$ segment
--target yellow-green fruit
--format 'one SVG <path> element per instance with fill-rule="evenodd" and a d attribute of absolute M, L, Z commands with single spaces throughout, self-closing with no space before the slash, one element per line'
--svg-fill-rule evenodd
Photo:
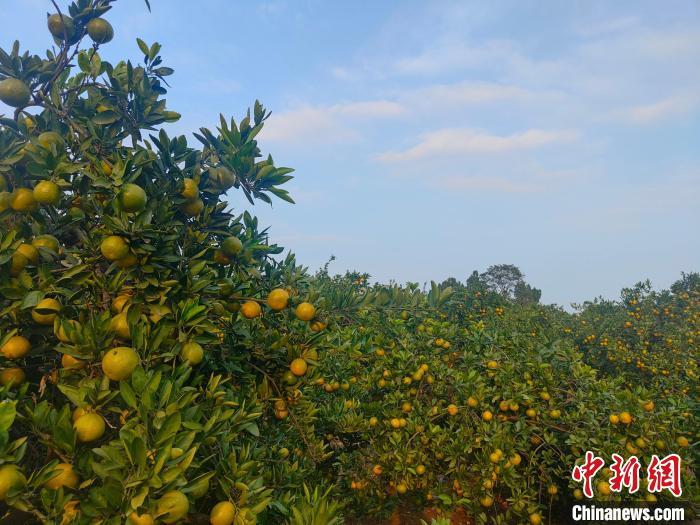
<path fill-rule="evenodd" d="M 106 20 L 102 18 L 94 18 L 87 25 L 88 34 L 95 43 L 102 44 L 107 43 L 113 39 L 114 33 L 112 25 Z"/>
<path fill-rule="evenodd" d="M 123 186 L 118 196 L 118 200 L 123 210 L 130 213 L 142 211 L 145 207 L 147 202 L 147 196 L 145 191 L 139 186 L 135 184 L 129 183 Z"/>
<path fill-rule="evenodd" d="M 75 35 L 75 30 L 73 21 L 71 17 L 65 15 L 53 14 L 48 17 L 47 24 L 49 31 L 55 38 L 63 40 L 71 40 Z"/>
<path fill-rule="evenodd" d="M 102 360 L 102 369 L 105 375 L 110 379 L 116 381 L 124 380 L 129 378 L 139 363 L 139 356 L 132 348 L 126 347 L 118 347 L 110 350 L 105 354 Z"/>
<path fill-rule="evenodd" d="M 190 494 L 195 500 L 201 498 L 206 495 L 209 491 L 210 484 L 208 479 L 199 479 L 191 488 Z"/>
<path fill-rule="evenodd" d="M 27 188 L 17 188 L 13 194 L 11 204 L 12 209 L 18 212 L 27 212 L 35 210 L 37 206 L 37 204 L 33 194 L 33 191 Z"/>
<path fill-rule="evenodd" d="M 232 525 L 236 517 L 236 509 L 232 502 L 227 501 L 223 501 L 216 504 L 212 509 L 210 515 L 210 525 Z"/>
<path fill-rule="evenodd" d="M 56 238 L 51 235 L 39 235 L 32 240 L 31 243 L 37 250 L 43 248 L 52 252 L 58 255 L 59 249 L 59 242 Z"/>
<path fill-rule="evenodd" d="M 31 315 L 34 321 L 38 324 L 47 326 L 53 324 L 56 317 L 61 308 L 60 304 L 56 299 L 50 298 L 46 298 L 41 300 L 32 311 Z"/>
<path fill-rule="evenodd" d="M 55 205 L 60 201 L 61 195 L 61 191 L 58 185 L 51 181 L 41 181 L 34 187 L 33 192 L 34 199 L 40 204 L 51 205 Z"/>
<path fill-rule="evenodd" d="M 128 322 L 127 313 L 125 310 L 112 318 L 110 322 L 110 328 L 119 338 L 127 340 L 131 338 L 130 327 Z"/>
<path fill-rule="evenodd" d="M 300 320 L 304 321 L 308 321 L 312 320 L 315 314 L 315 307 L 311 304 L 307 302 L 301 302 L 297 307 L 295 311 L 296 317 Z"/>
<path fill-rule="evenodd" d="M 235 181 L 235 176 L 228 168 L 222 167 L 217 168 L 213 168 L 209 170 L 209 180 L 214 187 L 222 191 L 226 191 L 234 185 Z"/>
<path fill-rule="evenodd" d="M 196 217 L 201 213 L 204 208 L 204 203 L 201 198 L 197 198 L 193 200 L 186 203 L 182 208 L 183 212 L 189 217 Z"/>
<path fill-rule="evenodd" d="M 105 422 L 102 416 L 93 412 L 90 412 L 78 418 L 73 424 L 78 441 L 83 442 L 89 442 L 94 441 L 102 437 L 105 431 Z"/>
<path fill-rule="evenodd" d="M 39 254 L 38 250 L 32 244 L 28 244 L 24 243 L 17 248 L 16 252 L 24 256 L 30 263 L 35 264 L 38 262 Z"/>
<path fill-rule="evenodd" d="M 195 342 L 189 342 L 184 344 L 180 353 L 182 359 L 186 361 L 191 365 L 195 366 L 202 362 L 204 356 L 204 352 L 202 346 Z"/>
<path fill-rule="evenodd" d="M 78 484 L 78 477 L 71 464 L 65 463 L 58 463 L 53 472 L 54 476 L 45 483 L 46 487 L 53 490 L 57 490 L 62 487 L 75 488 Z"/>
<path fill-rule="evenodd" d="M 238 254 L 242 249 L 243 245 L 239 238 L 234 236 L 228 236 L 221 244 L 221 248 L 224 254 L 230 257 Z"/>
<path fill-rule="evenodd" d="M 55 145 L 57 149 L 58 149 L 64 145 L 63 139 L 59 133 L 52 131 L 48 131 L 40 134 L 37 139 L 39 143 L 43 148 L 48 149 Z"/>
<path fill-rule="evenodd" d="M 113 262 L 125 258 L 129 253 L 129 247 L 123 237 L 113 235 L 105 238 L 100 245 L 100 250 L 102 254 L 107 260 Z"/>
<path fill-rule="evenodd" d="M 189 501 L 186 496 L 182 492 L 175 490 L 166 492 L 157 502 L 157 514 L 161 516 L 162 523 L 171 524 L 175 523 L 187 515 L 189 510 Z"/>
<path fill-rule="evenodd" d="M 194 179 L 186 178 L 183 181 L 183 189 L 180 194 L 183 197 L 189 200 L 195 200 L 199 195 L 199 189 L 197 184 Z"/>
<path fill-rule="evenodd" d="M 9 464 L 0 467 L 0 501 L 4 501 L 7 497 L 8 492 L 24 487 L 26 484 L 26 479 L 17 466 Z"/>
<path fill-rule="evenodd" d="M 3 190 L 0 194 L 0 214 L 10 209 L 12 200 L 12 193 Z"/>
<path fill-rule="evenodd" d="M 8 78 L 0 82 L 0 100 L 7 105 L 15 108 L 25 106 L 29 101 L 31 93 L 27 85 L 21 80 L 14 78 Z"/>

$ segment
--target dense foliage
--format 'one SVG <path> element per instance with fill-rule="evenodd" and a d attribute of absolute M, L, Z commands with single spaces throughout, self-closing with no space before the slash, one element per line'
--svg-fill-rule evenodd
<path fill-rule="evenodd" d="M 149 525 L 153 523 L 272 524 L 337 524 L 346 517 L 387 516 L 402 508 L 424 513 L 427 520 L 452 512 L 455 522 L 538 523 L 582 496 L 569 473 L 589 448 L 608 458 L 614 451 L 641 458 L 671 450 L 682 455 L 684 501 L 697 502 L 697 399 L 700 281 L 697 274 L 684 275 L 669 291 L 655 293 L 645 283 L 623 292 L 622 300 L 586 303 L 574 314 L 539 304 L 540 291 L 526 284 L 518 268 L 507 264 L 423 291 L 418 285 L 370 285 L 366 274 L 329 275 L 326 267 L 314 276 L 272 242 L 249 211 L 229 209 L 226 193 L 240 190 L 250 203 L 292 199 L 282 187 L 292 172 L 263 155 L 256 139 L 270 114 L 258 103 L 239 122 L 222 117 L 217 130 L 200 129 L 192 139 L 169 136 L 163 128 L 180 117 L 166 106 L 168 68 L 159 54 L 162 46 L 137 40 L 142 62 L 108 63 L 98 53 L 115 33 L 104 17 L 115 0 L 78 0 L 46 20 L 56 46 L 43 57 L 14 49 L 0 52 L 0 100 L 13 111 L 0 119 L 0 498 L 16 522 Z M 610 501 L 631 496 L 610 494 L 602 475 L 597 497 Z M 635 494 L 648 505 L 672 495 Z"/>

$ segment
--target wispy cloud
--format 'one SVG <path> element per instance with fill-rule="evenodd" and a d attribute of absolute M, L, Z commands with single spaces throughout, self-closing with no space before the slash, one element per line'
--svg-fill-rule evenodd
<path fill-rule="evenodd" d="M 574 130 L 567 130 L 551 131 L 536 129 L 532 129 L 516 134 L 501 136 L 482 131 L 466 128 L 452 128 L 439 130 L 426 134 L 417 145 L 402 151 L 389 151 L 379 155 L 378 160 L 385 162 L 394 162 L 413 161 L 435 156 L 455 156 L 473 154 L 492 154 L 520 150 L 533 149 L 556 143 L 570 142 L 578 139 L 579 133 Z"/>
<path fill-rule="evenodd" d="M 355 122 L 396 116 L 402 114 L 404 109 L 401 105 L 395 102 L 384 100 L 372 100 L 324 106 L 306 106 L 280 113 L 271 116 L 263 132 L 265 140 L 298 144 L 303 142 L 324 143 L 332 143 L 358 140 L 362 135 L 355 125 Z"/>
<path fill-rule="evenodd" d="M 614 120 L 618 120 L 632 124 L 639 125 L 644 125 L 651 124 L 689 113 L 700 105 L 700 98 L 692 96 L 676 96 L 648 104 L 638 105 L 632 106 L 615 111 L 612 116 Z"/>

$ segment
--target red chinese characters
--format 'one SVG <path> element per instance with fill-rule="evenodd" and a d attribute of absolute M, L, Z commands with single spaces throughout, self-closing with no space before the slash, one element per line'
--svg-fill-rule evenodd
<path fill-rule="evenodd" d="M 602 458 L 595 456 L 593 452 L 587 450 L 585 457 L 584 464 L 579 466 L 575 466 L 572 473 L 572 477 L 575 481 L 579 482 L 583 481 L 583 492 L 586 497 L 591 498 L 593 497 L 593 491 L 592 487 L 595 474 L 606 464 Z"/>
<path fill-rule="evenodd" d="M 671 454 L 660 460 L 657 455 L 653 455 L 651 460 L 647 469 L 648 479 L 648 492 L 652 493 L 661 491 L 667 489 L 676 497 L 681 497 L 682 491 L 680 478 L 681 468 L 681 459 L 679 455 L 675 454 Z"/>

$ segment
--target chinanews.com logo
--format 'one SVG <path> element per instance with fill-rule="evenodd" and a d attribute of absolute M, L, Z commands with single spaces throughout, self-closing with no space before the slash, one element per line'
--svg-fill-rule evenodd
<path fill-rule="evenodd" d="M 612 454 L 612 462 L 609 466 L 609 478 L 595 480 L 596 476 L 605 466 L 605 461 L 588 450 L 582 463 L 574 466 L 572 472 L 572 479 L 583 486 L 580 491 L 585 498 L 592 499 L 596 497 L 604 499 L 611 495 L 626 492 L 633 495 L 642 491 L 643 481 L 646 495 L 642 498 L 643 502 L 606 502 L 602 504 L 584 503 L 574 504 L 571 509 L 571 518 L 573 522 L 589 522 L 602 523 L 611 522 L 636 523 L 653 522 L 664 523 L 685 522 L 691 518 L 683 506 L 665 506 L 657 505 L 656 493 L 666 491 L 675 498 L 682 497 L 681 474 L 681 457 L 677 454 L 670 454 L 662 458 L 653 454 L 646 467 L 646 477 L 642 478 L 642 462 L 634 455 L 626 460 L 618 454 Z M 579 500 L 584 498 L 579 494 Z"/>

